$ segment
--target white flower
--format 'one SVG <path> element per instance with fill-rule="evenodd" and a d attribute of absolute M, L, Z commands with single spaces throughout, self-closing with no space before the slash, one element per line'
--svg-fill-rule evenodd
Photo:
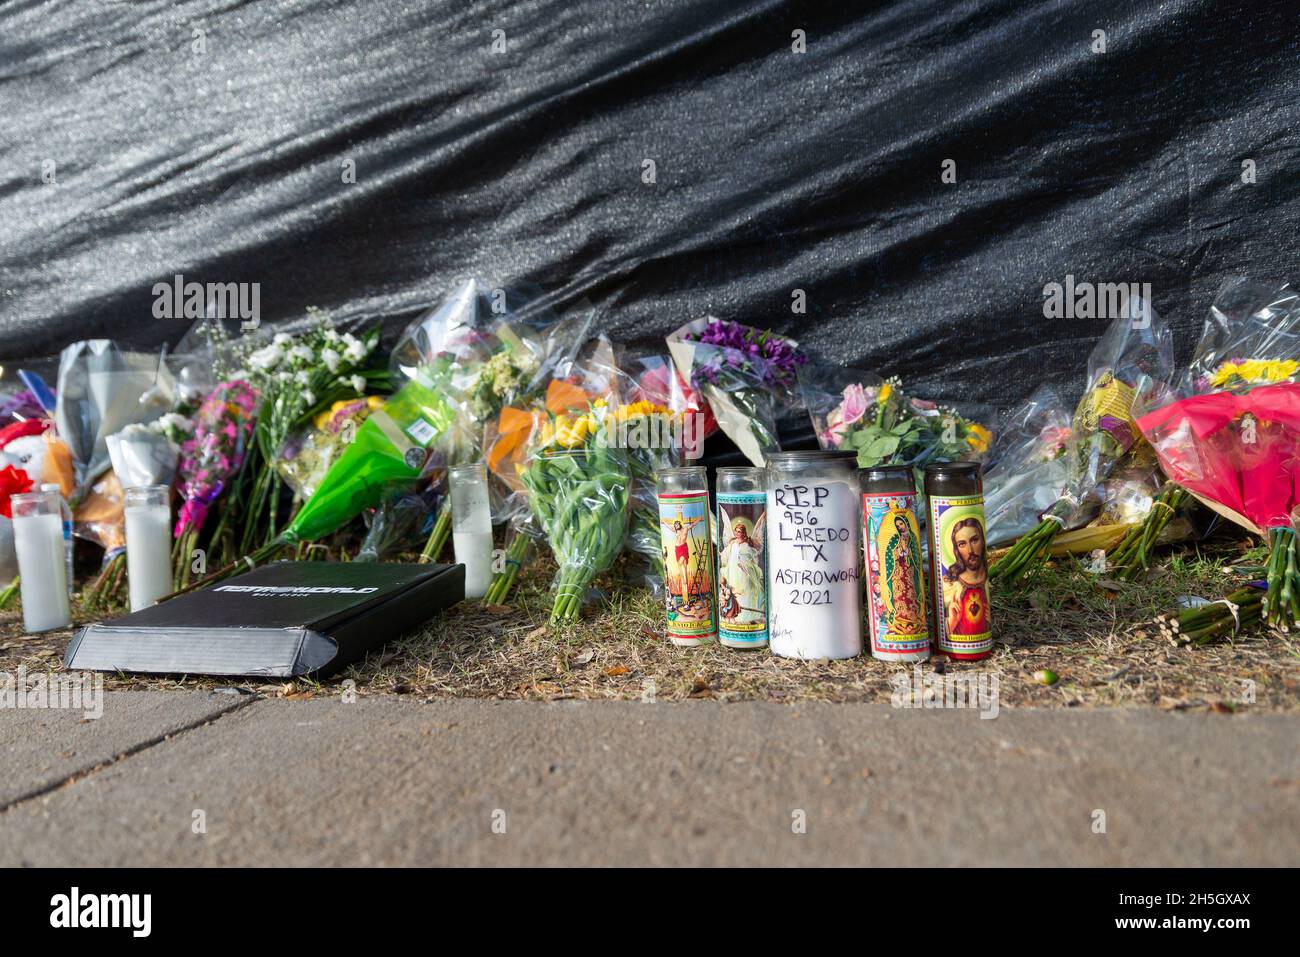
<path fill-rule="evenodd" d="M 366 386 L 366 380 L 364 376 L 357 374 L 351 375 L 351 384 L 353 389 L 359 393 L 364 394 Z"/>
<path fill-rule="evenodd" d="M 193 428 L 193 424 L 192 420 L 176 412 L 169 412 L 160 417 L 159 421 L 161 428 L 178 430 L 184 432 L 190 432 Z"/>
<path fill-rule="evenodd" d="M 303 395 L 306 406 L 310 407 L 316 403 L 316 398 L 314 394 L 311 390 L 306 390 Z"/>
<path fill-rule="evenodd" d="M 341 357 L 338 352 L 329 348 L 325 348 L 321 354 L 321 358 L 331 374 L 337 372 L 341 361 Z"/>
<path fill-rule="evenodd" d="M 272 344 L 254 352 L 248 359 L 249 365 L 255 370 L 268 372 L 280 364 L 283 358 L 283 352 L 278 345 Z"/>
<path fill-rule="evenodd" d="M 314 358 L 314 354 L 311 348 L 305 344 L 301 344 L 292 349 L 292 356 L 305 362 L 311 362 Z"/>
<path fill-rule="evenodd" d="M 276 334 L 273 338 L 273 344 L 282 347 L 286 346 L 291 342 L 292 338 L 289 334 L 281 332 Z"/>
<path fill-rule="evenodd" d="M 277 373 L 275 377 L 278 382 L 290 382 L 293 378 L 293 374 L 288 371 L 282 371 Z"/>
<path fill-rule="evenodd" d="M 357 363 L 363 360 L 367 353 L 365 345 L 350 334 L 344 334 L 343 339 L 346 346 L 345 353 L 348 360 L 353 363 Z"/>
<path fill-rule="evenodd" d="M 332 344 L 336 344 L 340 342 L 340 335 L 332 328 L 327 328 L 324 333 L 324 337 L 326 341 Z"/>
<path fill-rule="evenodd" d="M 295 374 L 294 378 L 297 383 L 306 386 L 310 381 L 311 376 L 309 372 L 305 370 L 301 370 Z"/>

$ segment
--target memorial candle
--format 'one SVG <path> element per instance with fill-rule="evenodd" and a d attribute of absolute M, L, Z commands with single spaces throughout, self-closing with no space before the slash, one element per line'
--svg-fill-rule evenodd
<path fill-rule="evenodd" d="M 66 576 L 65 551 L 60 500 L 56 492 L 40 491 L 16 494 L 11 497 L 14 543 L 19 569 L 22 606 L 25 631 L 32 633 L 67 627 L 72 624 Z"/>
<path fill-rule="evenodd" d="M 133 612 L 150 606 L 172 591 L 170 488 L 164 485 L 127 488 L 124 494 L 125 502 L 124 509 L 127 553 L 127 570 L 130 607 Z"/>
<path fill-rule="evenodd" d="M 859 560 L 860 523 L 859 490 L 856 475 L 856 452 L 775 452 L 767 458 L 767 525 L 770 648 L 777 655 L 801 659 L 846 658 L 862 654 L 862 641 Z"/>

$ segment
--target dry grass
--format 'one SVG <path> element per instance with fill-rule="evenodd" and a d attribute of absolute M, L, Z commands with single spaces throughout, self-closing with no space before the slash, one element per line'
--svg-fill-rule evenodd
<path fill-rule="evenodd" d="M 634 699 L 653 694 L 660 699 L 888 701 L 891 677 L 905 668 L 864 658 L 833 662 L 799 662 L 778 658 L 765 651 L 733 651 L 716 646 L 682 650 L 662 639 L 659 603 L 644 590 L 607 578 L 601 581 L 609 598 L 577 625 L 558 631 L 547 628 L 549 568 L 536 568 L 522 578 L 511 607 L 465 603 L 326 682 L 238 682 L 257 692 L 297 697 L 338 692 L 342 681 L 353 680 L 360 694 L 533 699 Z M 1235 581 L 1225 564 L 1243 557 L 1238 547 L 1209 556 L 1184 551 L 1138 585 L 1107 584 L 1067 559 L 1046 570 L 1031 589 L 994 596 L 994 619 L 999 640 L 994 655 L 980 663 L 930 662 L 924 668 L 998 673 L 1001 707 L 1155 707 L 1167 709 L 1300 710 L 1300 642 L 1295 635 L 1259 630 L 1203 648 L 1179 648 L 1134 634 L 1135 627 L 1171 605 L 1183 592 L 1215 597 L 1231 591 Z M 58 669 L 71 632 L 23 637 L 20 614 L 0 615 L 0 671 Z M 109 688 L 231 686 L 225 679 L 144 678 L 121 675 L 108 678 Z M 1033 678 L 1041 668 L 1057 672 L 1060 681 L 1047 687 Z M 1253 683 L 1255 702 L 1246 703 Z"/>

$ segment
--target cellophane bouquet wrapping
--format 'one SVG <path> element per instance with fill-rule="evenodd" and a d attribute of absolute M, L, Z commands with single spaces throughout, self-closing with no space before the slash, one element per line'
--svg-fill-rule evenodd
<path fill-rule="evenodd" d="M 664 386 L 678 381 L 671 357 L 653 354 L 636 356 L 628 354 L 619 361 L 627 375 L 623 390 L 623 402 L 613 414 L 620 444 L 627 452 L 632 478 L 627 548 L 641 558 L 647 567 L 643 582 L 656 594 L 663 586 L 663 555 L 655 477 L 656 471 L 681 465 L 687 459 L 699 459 L 708 422 L 702 412 L 690 407 L 688 396 L 683 390 Z"/>
<path fill-rule="evenodd" d="M 527 424 L 521 421 L 515 435 L 524 435 L 522 448 L 501 453 L 495 464 L 504 472 L 512 460 L 513 479 L 520 483 L 534 521 L 560 567 L 554 585 L 553 624 L 576 619 L 592 580 L 608 569 L 625 545 L 629 521 L 632 466 L 627 449 L 621 448 L 617 429 L 621 376 L 613 348 L 607 339 L 599 338 L 586 343 L 578 356 L 549 383 L 544 406 L 527 410 Z M 511 459 L 520 450 L 521 458 Z"/>
<path fill-rule="evenodd" d="M 436 362 L 445 370 L 446 394 L 456 413 L 452 422 L 435 447 L 435 478 L 441 480 L 448 466 L 468 464 L 484 459 L 487 430 L 508 406 L 526 403 L 543 391 L 555 365 L 576 346 L 590 324 L 590 316 L 561 319 L 542 303 L 539 292 L 528 287 L 499 287 L 480 279 L 465 280 L 444 301 L 409 325 L 391 353 L 393 377 L 404 380 L 415 367 Z M 449 499 L 443 497 L 421 559 L 434 560 L 445 544 L 451 532 Z M 496 524 L 521 511 L 498 482 L 489 482 Z"/>
<path fill-rule="evenodd" d="M 252 439 L 258 400 L 256 390 L 247 381 L 235 379 L 220 383 L 202 401 L 192 424 L 192 435 L 181 444 L 176 477 L 176 489 L 182 500 L 174 530 L 181 584 L 188 579 L 189 559 L 214 503 L 227 490 L 242 467 Z M 214 542 L 219 536 L 218 532 L 213 535 Z"/>
<path fill-rule="evenodd" d="M 326 315 L 310 307 L 300 332 L 279 331 L 268 338 L 262 333 L 244 338 L 236 352 L 243 364 L 238 375 L 257 390 L 258 402 L 253 435 L 236 498 L 240 524 L 239 551 L 243 553 L 275 541 L 282 526 L 281 493 L 284 481 L 276 461 L 290 435 L 336 401 L 361 397 L 374 387 L 386 385 L 387 371 L 375 367 L 373 360 L 380 332 L 377 325 L 355 336 L 351 331 L 340 332 Z"/>
<path fill-rule="evenodd" d="M 856 450 L 860 469 L 881 465 L 910 465 L 919 471 L 932 462 L 982 461 L 988 452 L 994 434 L 973 415 L 964 415 L 955 408 L 908 395 L 897 378 L 882 379 L 873 373 L 842 367 L 810 363 L 799 373 L 800 389 L 821 449 Z M 980 408 L 979 415 L 987 418 L 988 410 Z"/>
<path fill-rule="evenodd" d="M 1088 493 L 1106 480 L 1116 466 L 1142 436 L 1135 422 L 1135 414 L 1155 398 L 1168 392 L 1173 374 L 1172 340 L 1167 326 L 1148 303 L 1136 297 L 1125 297 L 1123 314 L 1114 319 L 1089 356 L 1085 390 L 1071 417 L 1069 439 L 1059 454 L 1065 478 L 1053 502 L 1041 512 L 1041 519 L 989 568 L 991 579 L 1011 583 L 1033 574 L 1047 557 L 1056 534 L 1084 523 Z M 985 478 L 985 488 L 994 487 L 1007 477 L 994 469 Z"/>
<path fill-rule="evenodd" d="M 771 331 L 709 316 L 687 323 L 666 337 L 670 354 L 692 389 L 702 393 L 722 431 L 730 438 L 753 465 L 763 467 L 768 452 L 780 451 L 776 424 L 781 412 L 798 406 L 798 371 L 808 360 L 794 340 Z"/>
<path fill-rule="evenodd" d="M 373 411 L 383 407 L 383 397 L 372 395 L 350 399 L 340 399 L 314 416 L 311 423 L 290 432 L 276 458 L 276 467 L 281 477 L 297 497 L 303 500 L 310 498 L 321 481 L 355 436 L 357 429 Z"/>
<path fill-rule="evenodd" d="M 1300 624 L 1300 561 L 1295 544 L 1300 485 L 1300 298 L 1288 284 L 1239 279 L 1226 283 L 1215 299 L 1194 356 L 1171 401 L 1154 403 L 1136 422 L 1155 450 L 1168 477 L 1218 513 L 1266 539 L 1269 549 L 1264 616 L 1271 625 L 1287 628 Z"/>

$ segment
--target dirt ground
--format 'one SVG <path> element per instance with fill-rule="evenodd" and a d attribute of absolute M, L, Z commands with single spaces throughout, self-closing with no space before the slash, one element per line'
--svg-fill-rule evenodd
<path fill-rule="evenodd" d="M 890 677 L 910 669 L 865 657 L 844 661 L 800 662 L 778 658 L 765 651 L 733 651 L 716 645 L 684 650 L 663 640 L 659 602 L 645 590 L 620 580 L 621 568 L 597 581 L 603 593 L 577 625 L 557 631 L 548 627 L 550 567 L 539 561 L 522 577 L 507 607 L 464 603 L 328 681 L 250 682 L 243 679 L 108 676 L 108 688 L 242 686 L 266 694 L 299 697 L 338 693 L 342 681 L 353 680 L 359 693 L 532 700 L 641 698 L 800 701 L 888 701 L 894 688 Z M 1215 599 L 1235 587 L 1230 563 L 1244 559 L 1241 546 L 1206 555 L 1188 549 L 1171 557 L 1142 583 L 1118 584 L 1099 579 L 1068 558 L 1052 565 L 1029 589 L 993 595 L 996 652 L 982 662 L 958 663 L 935 659 L 924 670 L 998 674 L 1001 707 L 1153 707 L 1162 709 L 1300 711 L 1300 643 L 1295 634 L 1258 628 L 1201 648 L 1178 647 L 1143 634 L 1141 626 L 1187 593 Z M 19 611 L 0 612 L 0 672 L 58 670 L 72 630 L 25 637 Z M 1050 686 L 1041 682 L 1044 669 L 1060 678 Z M 77 623 L 90 620 L 78 602 Z"/>

